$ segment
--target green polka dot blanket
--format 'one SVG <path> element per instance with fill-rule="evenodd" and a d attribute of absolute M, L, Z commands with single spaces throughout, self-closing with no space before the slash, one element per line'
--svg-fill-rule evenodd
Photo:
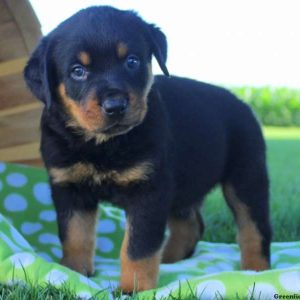
<path fill-rule="evenodd" d="M 97 246 L 96 255 L 94 260 L 96 272 L 92 278 L 85 277 L 59 264 L 62 253 L 61 246 L 57 235 L 56 216 L 52 203 L 45 170 L 15 165 L 0 163 L 0 282 L 9 284 L 15 281 L 28 281 L 32 283 L 41 284 L 49 283 L 58 286 L 64 283 L 76 291 L 79 298 L 86 299 L 98 293 L 98 297 L 102 299 L 113 299 L 112 291 L 118 286 L 120 271 L 119 253 L 123 237 L 125 220 L 123 211 L 108 205 L 101 205 L 101 217 L 97 229 Z M 199 242 L 194 255 L 190 258 L 174 264 L 162 264 L 160 268 L 160 277 L 157 289 L 141 293 L 139 299 L 163 299 L 180 294 L 182 299 L 188 299 L 192 292 L 198 299 L 246 299 L 255 296 L 250 299 L 276 299 L 276 295 L 300 295 L 300 242 L 272 243 L 272 270 L 258 273 L 253 271 L 239 271 L 239 264 L 240 254 L 237 244 L 220 244 L 204 242 Z"/>

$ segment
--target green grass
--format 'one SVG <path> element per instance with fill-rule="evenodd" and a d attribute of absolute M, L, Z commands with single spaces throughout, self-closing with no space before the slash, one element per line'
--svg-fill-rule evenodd
<path fill-rule="evenodd" d="M 15 284 L 10 286 L 4 285 L 0 283 L 0 300 L 80 300 L 76 296 L 72 289 L 64 285 L 59 288 L 54 287 L 49 284 L 39 286 L 35 286 L 31 284 Z M 160 298 L 159 300 L 208 300 L 203 297 L 201 293 L 197 295 L 194 290 L 190 287 L 190 291 L 182 293 L 180 288 L 177 296 L 173 295 L 171 291 L 169 296 Z M 145 298 L 140 297 L 138 293 L 135 293 L 131 296 L 122 295 L 122 293 L 115 293 L 113 297 L 114 300 L 144 300 Z M 107 299 L 106 296 L 101 297 L 101 291 L 99 291 L 97 297 L 93 297 L 88 300 L 96 300 Z M 253 300 L 260 300 L 255 298 L 254 299 L 255 286 L 251 292 L 248 299 Z M 225 300 L 222 295 L 216 293 L 215 300 Z M 236 296 L 231 300 L 243 300 L 246 298 L 240 297 L 237 293 Z M 157 300 L 154 296 L 146 300 Z"/>
<path fill-rule="evenodd" d="M 271 184 L 271 216 L 273 228 L 273 241 L 287 241 L 300 240 L 300 224 L 299 220 L 300 210 L 300 172 L 300 128 L 286 128 L 266 127 L 264 132 L 267 142 L 268 154 L 268 162 Z M 206 225 L 206 231 L 204 240 L 216 242 L 235 242 L 235 227 L 231 213 L 227 207 L 219 189 L 215 189 L 207 198 L 203 209 L 203 213 Z M 59 289 L 49 285 L 42 286 L 24 285 L 19 285 L 5 286 L 0 284 L 0 300 L 57 300 L 72 300 L 76 299 L 74 292 L 69 288 L 65 286 Z M 186 299 L 197 299 L 191 290 L 190 297 L 171 297 L 169 298 L 175 300 Z M 139 295 L 137 294 L 127 298 L 131 300 L 139 300 Z M 121 299 L 121 294 L 116 292 L 115 297 L 116 300 Z M 101 291 L 99 291 L 99 297 L 101 300 Z M 236 300 L 242 299 L 237 295 Z M 250 298 L 254 300 L 254 296 Z"/>
<path fill-rule="evenodd" d="M 37 286 L 29 284 L 23 285 L 25 284 L 16 284 L 9 286 L 0 284 L 0 300 L 59 300 L 74 300 L 78 299 L 75 294 L 71 289 L 66 286 L 64 286 L 57 288 L 48 284 L 40 286 Z"/>
<path fill-rule="evenodd" d="M 271 186 L 271 197 L 270 202 L 271 214 L 271 218 L 273 229 L 273 241 L 287 241 L 300 240 L 300 224 L 299 220 L 300 210 L 300 141 L 300 128 L 293 127 L 289 128 L 273 127 L 265 127 L 264 132 L 267 142 L 267 155 Z M 206 199 L 203 209 L 203 215 L 205 220 L 206 228 L 204 239 L 208 241 L 219 242 L 235 242 L 235 227 L 231 213 L 228 208 L 219 189 L 215 189 Z"/>

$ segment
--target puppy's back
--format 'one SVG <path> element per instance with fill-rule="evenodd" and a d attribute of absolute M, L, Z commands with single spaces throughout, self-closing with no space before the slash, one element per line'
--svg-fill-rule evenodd
<path fill-rule="evenodd" d="M 265 149 L 260 127 L 250 107 L 238 99 L 231 93 L 225 89 L 212 85 L 185 78 L 175 77 L 169 78 L 157 75 L 154 86 L 158 89 L 169 116 L 169 123 L 173 139 L 173 145 L 169 150 L 175 158 L 174 169 L 177 178 L 177 182 L 181 187 L 182 197 L 191 196 L 191 201 L 195 194 L 205 195 L 217 182 L 221 182 L 227 177 L 234 165 L 239 163 L 240 158 L 253 159 L 249 156 L 264 158 Z M 199 181 L 199 185 L 191 184 Z M 184 179 L 181 174 L 185 174 Z"/>

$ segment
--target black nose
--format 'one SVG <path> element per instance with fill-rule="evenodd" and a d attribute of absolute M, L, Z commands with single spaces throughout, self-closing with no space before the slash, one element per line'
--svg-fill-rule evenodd
<path fill-rule="evenodd" d="M 106 99 L 102 104 L 102 108 L 105 114 L 111 117 L 118 117 L 122 116 L 125 112 L 127 108 L 128 104 L 128 100 L 125 98 L 108 98 L 110 99 Z"/>

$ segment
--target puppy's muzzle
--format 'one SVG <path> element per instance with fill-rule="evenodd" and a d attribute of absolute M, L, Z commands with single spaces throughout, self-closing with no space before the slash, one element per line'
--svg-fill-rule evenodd
<path fill-rule="evenodd" d="M 119 89 L 107 89 L 101 96 L 102 101 L 101 102 L 101 107 L 104 114 L 110 119 L 114 119 L 114 120 L 122 118 L 126 112 L 127 109 L 129 104 L 129 99 L 127 93 L 126 93 Z"/>
<path fill-rule="evenodd" d="M 110 118 L 118 118 L 122 117 L 125 113 L 127 109 L 128 105 L 128 99 L 126 98 L 117 98 L 113 97 L 115 98 L 109 98 L 104 100 L 102 104 L 102 109 L 104 113 L 104 114 Z"/>

